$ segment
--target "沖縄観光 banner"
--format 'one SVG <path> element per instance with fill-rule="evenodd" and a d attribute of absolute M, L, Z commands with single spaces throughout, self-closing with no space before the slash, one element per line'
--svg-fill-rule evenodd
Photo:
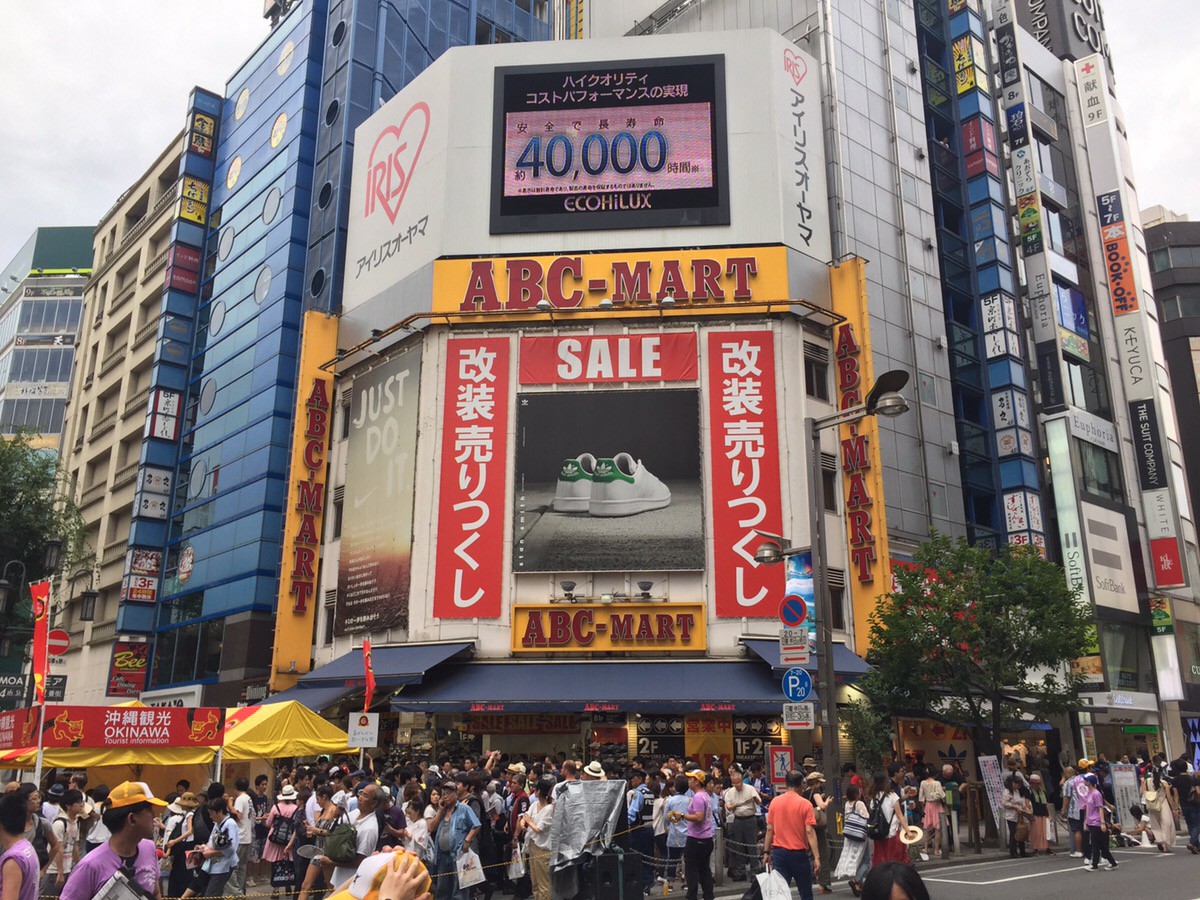
<path fill-rule="evenodd" d="M 347 472 L 338 576 L 338 591 L 334 630 L 337 635 L 395 627 L 408 627 L 418 401 L 421 366 L 421 345 L 417 344 L 355 379 L 350 413 Z"/>

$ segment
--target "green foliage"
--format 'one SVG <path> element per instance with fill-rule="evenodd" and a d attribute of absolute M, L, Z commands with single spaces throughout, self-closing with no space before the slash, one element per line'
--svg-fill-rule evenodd
<path fill-rule="evenodd" d="M 863 685 L 869 695 L 894 714 L 916 711 L 969 725 L 991 750 L 999 749 L 1001 724 L 1017 719 L 1024 709 L 1041 715 L 1067 709 L 1078 697 L 1079 678 L 1070 674 L 1069 661 L 1086 654 L 1093 614 L 1067 584 L 1062 568 L 1028 548 L 1007 547 L 995 552 L 936 534 L 917 551 L 913 567 L 895 567 L 896 590 L 881 599 L 870 620 L 870 660 L 875 668 Z"/>
<path fill-rule="evenodd" d="M 27 628 L 32 624 L 26 584 L 41 580 L 47 576 L 44 564 L 45 542 L 52 537 L 63 541 L 59 571 L 66 571 L 84 561 L 82 520 L 78 509 L 71 500 L 58 466 L 59 460 L 56 451 L 33 448 L 27 433 L 0 440 L 0 567 L 14 560 L 25 566 L 24 578 L 19 587 L 20 567 L 13 566 L 6 572 L 13 589 L 8 620 L 0 620 L 0 627 Z M 19 634 L 14 634 L 14 652 L 19 662 L 23 641 Z"/>
<path fill-rule="evenodd" d="M 892 747 L 890 720 L 886 713 L 867 699 L 857 699 L 839 708 L 839 721 L 854 747 L 854 759 L 858 772 L 865 778 L 869 778 L 872 773 L 881 771 L 885 763 L 891 760 Z"/>

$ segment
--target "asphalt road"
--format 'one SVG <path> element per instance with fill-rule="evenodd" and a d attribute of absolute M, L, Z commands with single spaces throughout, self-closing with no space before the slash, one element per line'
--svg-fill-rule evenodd
<path fill-rule="evenodd" d="M 1153 848 L 1114 850 L 1113 854 L 1120 866 L 1114 871 L 1105 870 L 1103 862 L 1098 872 L 1084 871 L 1081 859 L 1072 859 L 1064 855 L 947 866 L 923 873 L 931 897 L 976 900 L 1034 898 L 1038 900 L 1120 898 L 1124 900 L 1159 898 L 1166 900 L 1193 900 L 1200 897 L 1200 857 L 1187 852 L 1184 841 L 1170 854 L 1160 854 Z M 850 896 L 849 888 L 841 887 L 834 891 Z"/>

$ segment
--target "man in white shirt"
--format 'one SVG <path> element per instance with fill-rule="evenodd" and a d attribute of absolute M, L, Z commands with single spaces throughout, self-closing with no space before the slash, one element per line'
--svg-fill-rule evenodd
<path fill-rule="evenodd" d="M 730 873 L 733 881 L 745 881 L 756 867 L 758 853 L 756 845 L 757 837 L 757 812 L 761 799 L 757 789 L 745 783 L 742 768 L 734 763 L 729 772 L 732 787 L 725 790 L 723 800 L 729 834 L 729 847 Z"/>
<path fill-rule="evenodd" d="M 253 801 L 249 791 L 249 780 L 243 776 L 235 781 L 237 795 L 233 802 L 238 835 L 238 857 L 237 866 L 233 870 L 227 886 L 230 896 L 240 896 L 245 894 L 247 868 L 250 860 L 255 819 Z"/>
<path fill-rule="evenodd" d="M 379 837 L 378 822 L 375 813 L 379 799 L 379 786 L 373 783 L 367 783 L 358 793 L 358 818 L 353 822 L 357 833 L 356 848 L 356 858 L 352 865 L 334 867 L 332 886 L 336 891 L 354 876 L 360 863 L 376 851 Z"/>

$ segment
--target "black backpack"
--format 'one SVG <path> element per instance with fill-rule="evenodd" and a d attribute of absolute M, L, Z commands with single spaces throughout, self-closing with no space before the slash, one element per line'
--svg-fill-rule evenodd
<path fill-rule="evenodd" d="M 886 840 L 890 834 L 890 825 L 880 799 L 876 799 L 872 806 L 866 828 L 867 836 L 873 840 Z"/>
<path fill-rule="evenodd" d="M 35 831 L 30 840 L 36 852 L 40 868 L 45 868 L 49 861 L 49 844 L 46 831 L 50 826 L 47 820 L 40 813 L 33 813 Z"/>
<path fill-rule="evenodd" d="M 275 816 L 266 839 L 275 845 L 286 846 L 290 841 L 294 831 L 294 823 L 291 817 L 283 816 L 276 805 L 274 810 Z"/>
<path fill-rule="evenodd" d="M 205 845 L 208 843 L 213 829 L 213 823 L 205 806 L 198 807 L 193 815 L 193 840 L 196 846 Z"/>

